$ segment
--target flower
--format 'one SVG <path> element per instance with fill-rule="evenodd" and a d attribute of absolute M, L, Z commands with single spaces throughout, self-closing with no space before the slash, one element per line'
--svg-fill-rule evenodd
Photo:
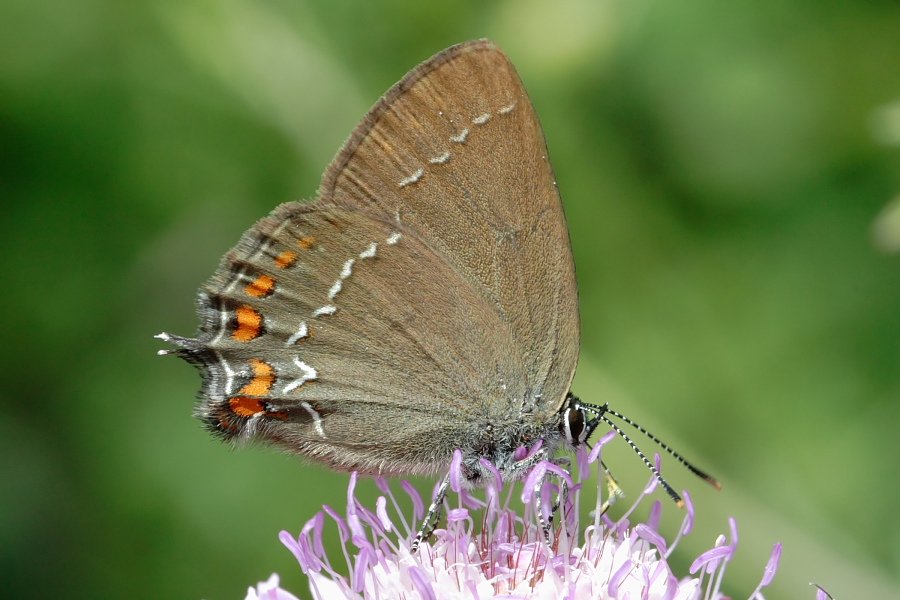
<path fill-rule="evenodd" d="M 280 582 L 277 574 L 272 574 L 267 581 L 259 583 L 256 588 L 250 587 L 244 600 L 299 600 L 296 596 L 280 588 Z"/>
<path fill-rule="evenodd" d="M 344 599 L 367 600 L 398 598 L 430 600 L 509 598 L 548 599 L 563 598 L 677 600 L 724 599 L 720 590 L 727 563 L 732 559 L 737 545 L 736 520 L 730 519 L 731 537 L 720 536 L 713 548 L 699 556 L 690 567 L 690 576 L 678 578 L 666 562 L 682 536 L 690 533 L 695 515 L 689 494 L 684 494 L 687 510 L 679 533 L 671 544 L 657 531 L 663 504 L 654 502 L 647 522 L 631 526 L 629 516 L 640 501 L 657 486 L 654 478 L 625 516 L 614 522 L 600 509 L 599 501 L 591 522 L 583 526 L 578 519 L 582 474 L 589 474 L 592 465 L 600 466 L 600 449 L 610 439 L 607 435 L 589 455 L 583 449 L 576 454 L 579 478 L 570 484 L 571 488 L 549 536 L 539 524 L 537 505 L 548 515 L 560 489 L 550 481 L 552 476 L 562 476 L 558 465 L 543 463 L 514 488 L 523 487 L 521 514 L 513 508 L 513 490 L 503 496 L 502 481 L 487 490 L 484 501 L 463 490 L 457 491 L 458 505 L 447 512 L 445 529 L 439 529 L 412 554 L 409 549 L 416 532 L 399 509 L 399 503 L 385 479 L 375 480 L 383 493 L 372 512 L 355 499 L 356 474 L 351 475 L 346 512 L 342 515 L 327 506 L 304 526 L 298 537 L 284 531 L 279 535 L 309 578 L 312 595 L 318 600 Z M 336 523 L 349 576 L 340 573 L 325 552 L 322 542 L 327 518 Z M 774 579 L 782 546 L 776 543 L 759 587 L 750 595 L 750 600 L 763 600 L 760 590 Z M 273 574 L 265 589 L 251 590 L 246 600 L 291 598 L 281 591 Z M 424 502 L 407 480 L 399 484 L 414 504 L 414 525 L 424 517 Z"/>

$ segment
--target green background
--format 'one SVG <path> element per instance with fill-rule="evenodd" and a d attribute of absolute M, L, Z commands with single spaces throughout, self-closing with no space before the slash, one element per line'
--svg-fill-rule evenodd
<path fill-rule="evenodd" d="M 260 448 L 232 452 L 203 433 L 189 414 L 200 378 L 176 358 L 156 358 L 158 331 L 191 334 L 195 328 L 193 295 L 244 229 L 281 202 L 313 195 L 324 167 L 370 105 L 410 68 L 447 45 L 483 36 L 496 40 L 515 62 L 541 116 L 567 210 L 580 284 L 584 345 L 575 391 L 587 401 L 612 403 L 722 479 L 724 491 L 716 492 L 670 464 L 669 481 L 693 492 L 701 523 L 672 559 L 679 573 L 737 517 L 742 543 L 727 576 L 727 593 L 746 598 L 760 577 L 772 544 L 783 541 L 785 553 L 769 599 L 814 598 L 809 580 L 822 584 L 838 599 L 900 597 L 900 518 L 897 477 L 900 440 L 900 260 L 885 210 L 900 189 L 900 3 L 791 0 L 363 2 L 274 0 L 6 1 L 0 7 L 0 132 L 2 315 L 0 546 L 4 597 L 243 599 L 246 587 L 278 570 L 286 587 L 305 595 L 306 584 L 293 557 L 276 540 L 279 529 L 297 531 L 322 503 L 342 506 L 348 478 Z M 607 458 L 632 498 L 648 475 L 620 441 Z M 680 514 L 667 504 L 664 531 L 671 536 Z M 360 494 L 371 501 L 376 487 L 364 481 Z"/>

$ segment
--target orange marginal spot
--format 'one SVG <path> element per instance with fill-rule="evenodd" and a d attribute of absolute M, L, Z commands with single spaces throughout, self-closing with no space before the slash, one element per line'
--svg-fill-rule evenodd
<path fill-rule="evenodd" d="M 275 285 L 275 279 L 267 275 L 261 275 L 243 290 L 249 295 L 255 297 L 263 297 L 267 296 L 273 292 Z"/>
<path fill-rule="evenodd" d="M 292 251 L 284 251 L 277 257 L 274 260 L 276 267 L 280 269 L 284 269 L 290 266 L 294 263 L 297 258 L 297 253 Z"/>
<path fill-rule="evenodd" d="M 273 367 L 262 360 L 251 358 L 250 360 L 254 374 L 254 378 L 238 392 L 244 395 L 261 397 L 268 395 L 275 380 L 275 371 Z"/>
<path fill-rule="evenodd" d="M 264 401 L 256 398 L 252 398 L 245 396 L 235 396 L 229 400 L 229 404 L 232 411 L 237 415 L 241 417 L 250 417 L 254 415 L 265 411 Z"/>
<path fill-rule="evenodd" d="M 260 335 L 263 319 L 259 312 L 258 312 L 248 305 L 242 305 L 236 309 L 237 323 L 237 327 L 232 334 L 232 338 L 236 341 L 241 342 L 247 342 L 251 341 Z"/>
<path fill-rule="evenodd" d="M 316 242 L 316 238 L 313 236 L 306 236 L 298 239 L 298 245 L 304 249 L 309 249 Z"/>

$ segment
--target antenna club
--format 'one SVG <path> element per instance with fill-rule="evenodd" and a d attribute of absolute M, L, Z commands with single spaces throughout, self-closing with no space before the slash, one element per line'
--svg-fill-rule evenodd
<path fill-rule="evenodd" d="M 685 508 L 685 504 L 683 500 L 679 499 L 676 503 L 677 505 L 680 509 L 684 509 Z"/>

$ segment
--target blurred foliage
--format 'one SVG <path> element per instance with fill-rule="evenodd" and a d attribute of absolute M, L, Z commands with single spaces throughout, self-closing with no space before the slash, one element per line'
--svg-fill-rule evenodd
<path fill-rule="evenodd" d="M 155 332 L 192 333 L 194 292 L 245 228 L 282 201 L 314 195 L 321 172 L 359 118 L 386 88 L 421 60 L 452 43 L 479 37 L 495 38 L 516 63 L 542 118 L 567 210 L 578 268 L 583 318 L 583 353 L 575 392 L 592 402 L 610 401 L 722 479 L 726 488 L 718 494 L 670 466 L 675 485 L 692 489 L 701 523 L 681 551 L 682 569 L 737 517 L 742 536 L 738 557 L 728 574 L 729 593 L 744 598 L 756 584 L 774 541 L 786 546 L 770 599 L 813 598 L 807 581 L 817 581 L 838 598 L 900 597 L 900 522 L 895 464 L 900 445 L 900 269 L 897 207 L 881 212 L 900 191 L 900 5 L 895 1 L 748 0 L 664 2 L 595 0 L 478 2 L 223 0 L 52 1 L 6 0 L 0 7 L 0 179 L 3 207 L 0 263 L 9 293 L 4 294 L 0 439 L 5 459 L 0 506 L 1 587 L 9 597 L 242 599 L 246 587 L 278 570 L 286 587 L 305 594 L 306 585 L 293 558 L 276 540 L 279 529 L 297 531 L 322 503 L 341 506 L 348 478 L 265 450 L 229 451 L 201 432 L 189 414 L 199 377 L 179 360 L 155 358 Z M 648 477 L 633 455 L 619 447 L 610 462 L 626 489 L 636 494 Z M 367 481 L 360 492 L 374 499 L 376 487 Z"/>

